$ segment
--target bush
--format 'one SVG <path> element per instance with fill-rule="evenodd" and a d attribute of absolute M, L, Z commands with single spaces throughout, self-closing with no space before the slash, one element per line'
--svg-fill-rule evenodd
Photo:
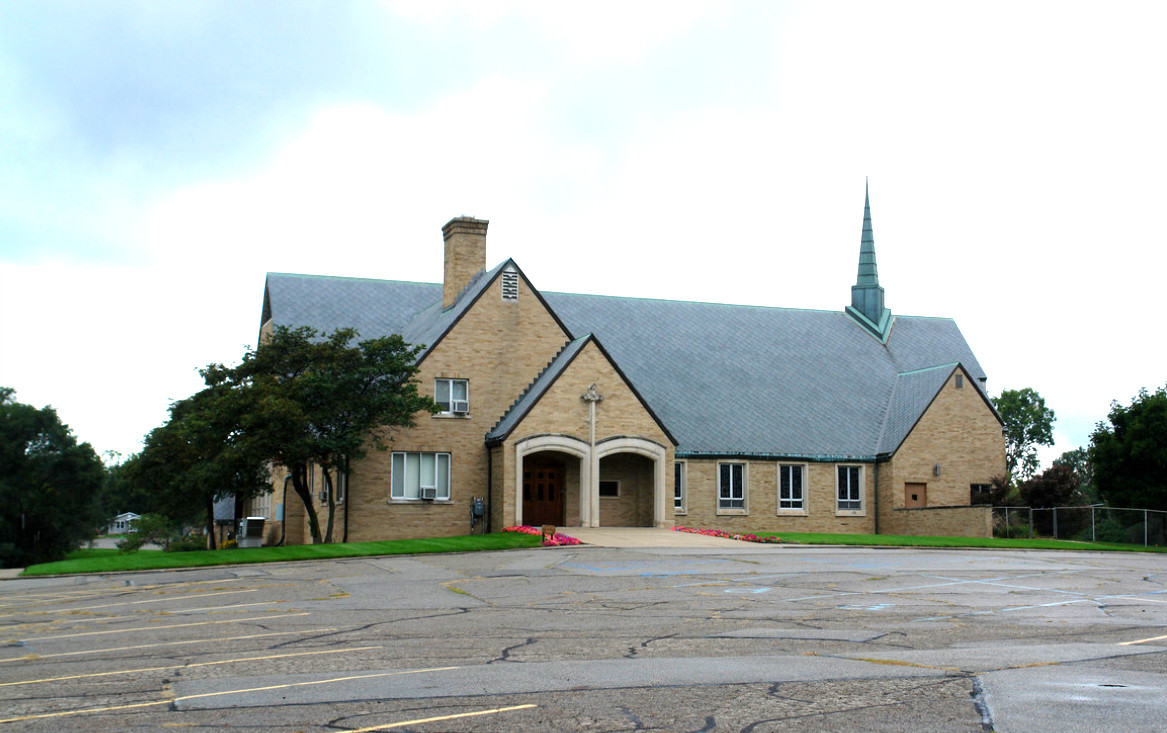
<path fill-rule="evenodd" d="M 235 549 L 239 546 L 235 539 L 229 539 L 222 542 L 219 549 Z"/>
<path fill-rule="evenodd" d="M 193 534 L 189 534 L 177 539 L 171 541 L 164 549 L 168 552 L 182 552 L 203 550 L 207 550 L 207 542 L 205 536 Z"/>
<path fill-rule="evenodd" d="M 161 514 L 147 514 L 135 519 L 132 523 L 130 532 L 121 540 L 117 542 L 118 549 L 122 552 L 135 552 L 148 543 L 156 544 L 166 550 L 177 533 L 171 520 Z"/>

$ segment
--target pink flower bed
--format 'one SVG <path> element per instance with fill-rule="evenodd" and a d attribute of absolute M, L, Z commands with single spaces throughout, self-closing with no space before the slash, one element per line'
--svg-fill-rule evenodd
<path fill-rule="evenodd" d="M 542 546 L 557 546 L 578 545 L 582 543 L 579 539 L 556 532 L 553 536 L 543 541 Z M 505 527 L 502 531 L 509 532 L 515 532 L 539 536 L 543 535 L 541 529 L 538 527 L 527 525 L 515 526 Z"/>
<path fill-rule="evenodd" d="M 778 536 L 770 536 L 764 537 L 753 534 L 741 534 L 731 533 L 720 530 L 690 528 L 677 526 L 672 529 L 677 531 L 729 539 L 751 542 L 764 543 L 777 543 L 782 542 Z"/>

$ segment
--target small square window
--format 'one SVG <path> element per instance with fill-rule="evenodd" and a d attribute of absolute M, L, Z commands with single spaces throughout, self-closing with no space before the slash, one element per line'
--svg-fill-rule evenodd
<path fill-rule="evenodd" d="M 440 378 L 435 380 L 435 401 L 441 408 L 443 414 L 465 415 L 469 413 L 468 390 L 468 379 L 456 379 Z"/>
<path fill-rule="evenodd" d="M 614 480 L 601 480 L 599 483 L 599 496 L 606 498 L 614 498 L 619 496 L 619 482 Z"/>

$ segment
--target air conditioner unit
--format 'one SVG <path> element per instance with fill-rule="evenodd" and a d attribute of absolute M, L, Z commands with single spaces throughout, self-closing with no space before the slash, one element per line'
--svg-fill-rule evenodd
<path fill-rule="evenodd" d="M 421 499 L 431 501 L 437 498 L 437 488 L 421 488 Z"/>
<path fill-rule="evenodd" d="M 463 415 L 468 414 L 468 401 L 462 400 L 453 400 L 451 403 L 451 411 L 456 414 Z"/>

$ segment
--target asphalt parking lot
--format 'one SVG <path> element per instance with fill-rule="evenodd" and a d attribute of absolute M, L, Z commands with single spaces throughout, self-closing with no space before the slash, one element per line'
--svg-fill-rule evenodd
<path fill-rule="evenodd" d="M 0 584 L 0 730 L 252 729 L 278 731 L 815 730 L 1074 731 L 1167 729 L 1167 559 L 1163 555 L 742 545 L 722 548 L 546 548 L 496 553 L 372 558 L 120 575 L 10 580 Z"/>

